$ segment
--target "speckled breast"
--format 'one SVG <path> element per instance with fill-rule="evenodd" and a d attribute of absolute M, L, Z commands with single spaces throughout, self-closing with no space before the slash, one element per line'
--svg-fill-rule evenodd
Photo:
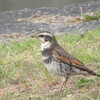
<path fill-rule="evenodd" d="M 43 58 L 42 58 L 46 67 L 50 73 L 55 74 L 62 76 L 65 76 L 70 73 L 70 66 L 64 63 L 63 63 L 52 56 L 48 57 L 49 56 L 43 56 Z"/>

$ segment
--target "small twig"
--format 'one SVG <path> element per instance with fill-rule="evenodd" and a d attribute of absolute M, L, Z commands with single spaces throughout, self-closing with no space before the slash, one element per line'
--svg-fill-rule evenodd
<path fill-rule="evenodd" d="M 81 17 L 83 15 L 83 11 L 82 7 L 80 7 Z"/>

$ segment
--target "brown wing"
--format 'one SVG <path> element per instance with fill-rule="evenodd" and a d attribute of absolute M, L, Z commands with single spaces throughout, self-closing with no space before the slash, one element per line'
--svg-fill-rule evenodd
<path fill-rule="evenodd" d="M 72 65 L 77 68 L 82 69 L 80 70 L 87 71 L 89 74 L 100 77 L 100 74 L 96 74 L 96 73 L 89 69 L 81 62 L 76 58 L 72 56 L 67 52 L 59 45 L 56 45 L 56 46 L 53 51 L 52 55 L 58 59 L 59 60 L 67 64 Z"/>
<path fill-rule="evenodd" d="M 87 67 L 85 67 L 85 65 L 77 59 L 76 58 L 72 56 L 61 47 L 59 46 L 60 47 L 56 47 L 56 48 L 53 52 L 53 56 L 57 58 L 59 60 L 63 62 L 68 64 L 73 65 L 76 67 L 84 69 L 87 69 Z"/>

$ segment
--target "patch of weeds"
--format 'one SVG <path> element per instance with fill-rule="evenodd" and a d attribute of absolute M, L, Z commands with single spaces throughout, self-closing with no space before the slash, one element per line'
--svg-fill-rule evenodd
<path fill-rule="evenodd" d="M 100 20 L 100 11 L 98 12 L 94 12 L 93 14 L 89 14 L 83 15 L 84 19 L 84 21 L 88 21 L 86 22 L 93 20 Z"/>
<path fill-rule="evenodd" d="M 2 100 L 12 100 L 10 99 L 14 98 L 14 94 L 16 93 L 12 92 L 8 93 L 8 91 L 6 91 L 6 97 L 3 97 Z"/>
<path fill-rule="evenodd" d="M 81 98 L 75 98 L 75 100 L 93 100 L 89 97 L 82 97 L 84 98 L 79 99 Z"/>
<path fill-rule="evenodd" d="M 70 96 L 71 97 L 73 93 L 73 91 L 72 90 L 67 88 L 68 89 L 63 90 L 65 91 L 59 92 L 59 89 L 58 92 L 51 94 L 48 95 L 48 98 L 51 100 L 63 100 L 63 99 L 67 98 L 67 95 L 69 97 Z M 65 98 L 64 98 L 64 97 L 65 97 Z"/>
<path fill-rule="evenodd" d="M 83 78 L 78 81 L 76 82 L 78 83 L 77 86 L 78 87 L 80 88 L 85 86 L 89 84 L 90 83 L 92 83 L 96 81 L 93 79 L 87 79 Z"/>

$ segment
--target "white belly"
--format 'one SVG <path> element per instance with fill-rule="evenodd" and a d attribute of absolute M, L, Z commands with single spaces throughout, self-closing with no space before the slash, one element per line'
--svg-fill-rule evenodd
<path fill-rule="evenodd" d="M 62 67 L 58 61 L 52 61 L 49 63 L 45 63 L 45 65 L 47 69 L 50 73 L 55 74 L 61 76 L 66 76 L 70 71 L 69 65 L 68 67 L 66 64 L 62 64 Z M 65 69 L 66 69 L 66 70 L 65 71 Z"/>
<path fill-rule="evenodd" d="M 60 71 L 59 63 L 58 63 L 54 61 L 50 62 L 52 63 L 45 64 L 45 65 L 49 72 L 53 74 L 57 74 L 61 72 Z"/>

